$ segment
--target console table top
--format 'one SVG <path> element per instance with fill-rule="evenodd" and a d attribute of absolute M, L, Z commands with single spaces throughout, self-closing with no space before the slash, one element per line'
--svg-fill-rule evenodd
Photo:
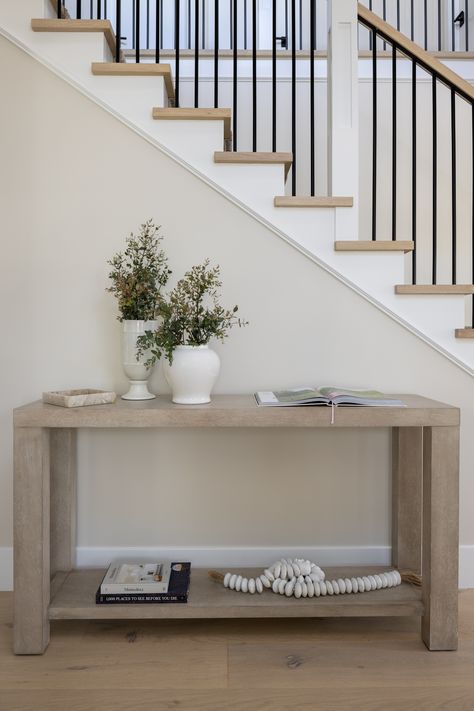
<path fill-rule="evenodd" d="M 323 406 L 276 407 L 258 407 L 253 395 L 214 395 L 211 403 L 203 405 L 177 405 L 172 403 L 169 395 L 159 396 L 155 400 L 131 402 L 119 399 L 113 404 L 68 408 L 45 404 L 39 401 L 14 409 L 14 423 L 16 427 L 68 428 L 146 428 L 169 427 L 383 427 L 458 426 L 460 419 L 459 408 L 416 395 L 402 394 L 392 395 L 405 403 L 407 407 L 380 407 L 340 406 L 335 409 L 334 423 L 331 425 L 331 407 Z"/>

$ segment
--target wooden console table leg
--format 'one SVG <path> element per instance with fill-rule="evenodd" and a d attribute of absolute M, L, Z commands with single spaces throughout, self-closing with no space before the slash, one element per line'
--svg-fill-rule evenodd
<path fill-rule="evenodd" d="M 19 654 L 42 654 L 49 643 L 49 627 L 48 610 L 50 590 L 50 565 L 49 561 L 50 549 L 50 481 L 49 430 L 35 427 L 15 428 L 14 437 L 14 653 Z"/>
<path fill-rule="evenodd" d="M 424 427 L 423 444 L 423 497 L 422 594 L 425 611 L 422 621 L 422 638 L 429 650 L 456 650 L 458 642 L 458 560 L 459 524 L 458 520 L 459 502 L 459 427 L 446 427 Z"/>
<path fill-rule="evenodd" d="M 51 479 L 51 523 L 50 527 L 51 543 L 51 576 L 60 571 L 69 571 L 74 567 L 75 561 L 76 535 L 76 490 L 77 468 L 77 433 L 75 429 L 60 428 L 51 430 L 50 437 Z"/>
<path fill-rule="evenodd" d="M 400 427 L 392 429 L 392 564 L 400 569 L 407 569 L 421 573 L 422 503 L 423 432 L 422 427 Z"/>

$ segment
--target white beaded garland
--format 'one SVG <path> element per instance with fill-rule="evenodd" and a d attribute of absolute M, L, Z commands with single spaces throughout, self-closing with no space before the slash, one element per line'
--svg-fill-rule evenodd
<path fill-rule="evenodd" d="M 274 593 L 289 597 L 306 598 L 359 593 L 397 586 L 402 582 L 400 572 L 396 570 L 356 577 L 327 580 L 324 571 L 318 566 L 310 561 L 299 558 L 293 559 L 281 558 L 255 578 L 247 578 L 239 574 L 228 572 L 223 576 L 223 584 L 225 588 L 251 594 L 260 594 L 271 588 Z"/>

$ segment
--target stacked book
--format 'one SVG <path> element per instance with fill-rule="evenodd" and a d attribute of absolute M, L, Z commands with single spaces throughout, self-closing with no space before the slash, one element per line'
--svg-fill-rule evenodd
<path fill-rule="evenodd" d="M 117 561 L 110 565 L 96 593 L 96 604 L 131 604 L 154 603 L 186 603 L 188 598 L 191 562 L 152 563 L 139 561 L 132 563 Z"/>

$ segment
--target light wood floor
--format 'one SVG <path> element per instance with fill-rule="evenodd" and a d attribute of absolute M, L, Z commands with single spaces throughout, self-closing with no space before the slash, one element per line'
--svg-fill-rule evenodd
<path fill-rule="evenodd" d="M 146 705 L 150 710 L 174 709 L 189 711 L 334 710 L 383 711 L 397 709 L 422 711 L 438 709 L 474 711 L 474 590 L 460 593 L 460 647 L 458 652 L 428 652 L 419 639 L 419 620 L 408 618 L 315 620 L 152 622 L 65 622 L 53 624 L 51 645 L 44 656 L 15 657 L 11 651 L 12 621 L 12 593 L 0 593 L 0 711 L 137 711 Z"/>

